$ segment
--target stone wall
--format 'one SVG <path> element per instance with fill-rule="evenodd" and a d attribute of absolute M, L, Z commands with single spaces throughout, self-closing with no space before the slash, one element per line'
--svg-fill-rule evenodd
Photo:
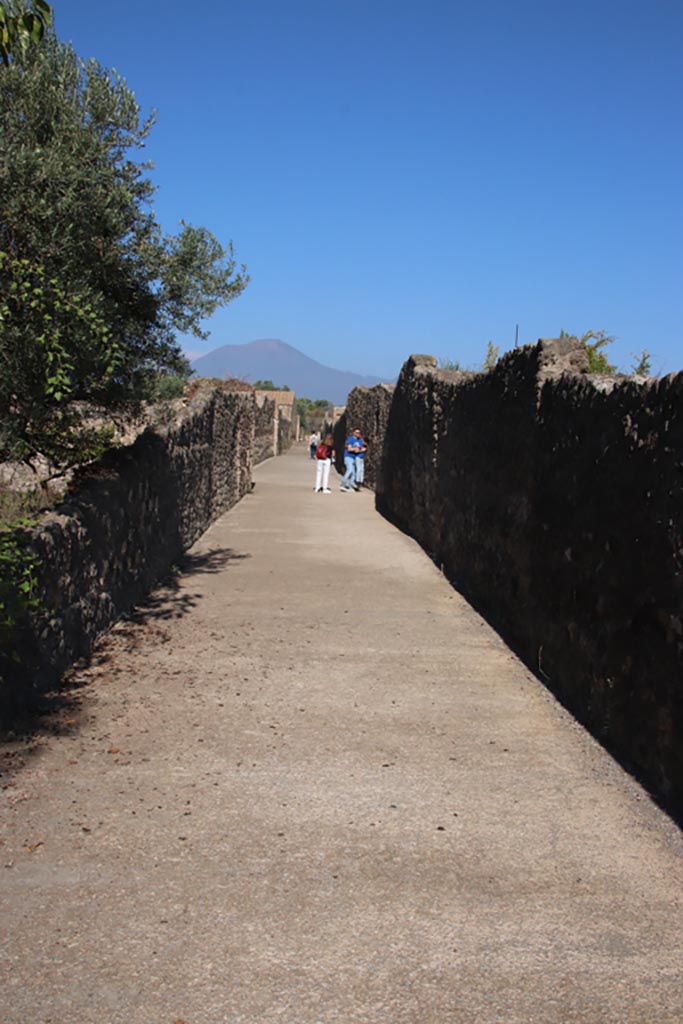
<path fill-rule="evenodd" d="M 378 506 L 417 539 L 454 583 L 486 615 L 576 716 L 671 807 L 683 811 L 683 373 L 658 381 L 588 377 L 584 350 L 576 341 L 543 341 L 508 354 L 486 375 L 437 370 L 433 357 L 412 356 L 403 369 L 387 414 L 385 396 L 359 389 L 348 398 L 354 421 L 370 436 L 376 424 L 385 424 L 380 463 L 375 473 Z"/>
<path fill-rule="evenodd" d="M 257 390 L 255 393 L 257 406 L 254 449 L 254 464 L 257 464 L 274 455 L 284 454 L 299 437 L 300 420 L 296 411 L 295 396 L 293 392 Z"/>
<path fill-rule="evenodd" d="M 129 447 L 112 450 L 100 462 L 81 472 L 65 502 L 45 517 L 39 529 L 32 532 L 29 542 L 39 561 L 36 595 L 42 611 L 16 637 L 19 664 L 0 652 L 0 702 L 5 713 L 31 701 L 31 696 L 55 684 L 68 666 L 91 650 L 95 638 L 144 596 L 218 516 L 235 504 L 249 489 L 252 477 L 253 448 L 257 407 L 252 389 L 238 392 L 200 389 L 194 396 L 180 421 L 162 432 L 147 430 Z"/>
<path fill-rule="evenodd" d="M 280 405 L 278 409 L 277 426 L 277 454 L 284 454 L 299 437 L 300 425 L 299 417 L 296 411 L 295 407 Z"/>
<path fill-rule="evenodd" d="M 348 419 L 344 411 L 334 423 L 332 431 L 334 441 L 335 459 L 335 467 L 338 473 L 344 474 L 344 461 L 345 441 L 348 435 Z M 350 400 L 361 388 L 357 388 L 352 391 L 349 397 Z M 372 415 L 370 406 L 368 405 L 367 410 L 368 416 Z"/>
<path fill-rule="evenodd" d="M 276 440 L 278 432 L 277 415 L 277 410 L 274 402 L 268 397 L 259 398 L 257 395 L 255 417 L 254 451 L 253 456 L 255 466 L 276 454 Z"/>

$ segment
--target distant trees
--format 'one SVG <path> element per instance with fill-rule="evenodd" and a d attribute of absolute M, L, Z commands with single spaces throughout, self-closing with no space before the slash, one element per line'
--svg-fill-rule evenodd
<path fill-rule="evenodd" d="M 152 130 L 153 118 L 143 119 L 134 95 L 120 76 L 92 60 L 83 62 L 69 45 L 59 43 L 49 25 L 49 7 L 35 0 L 31 10 L 11 8 L 14 28 L 8 28 L 8 4 L 1 4 L 0 33 L 4 66 L 0 64 L 0 458 L 33 463 L 39 453 L 60 469 L 90 458 L 109 438 L 85 426 L 83 403 L 110 409 L 123 409 L 155 395 L 159 376 L 187 377 L 190 369 L 176 342 L 177 331 L 206 337 L 200 323 L 218 307 L 239 296 L 249 281 L 245 268 L 236 266 L 231 243 L 223 247 L 207 229 L 182 223 L 178 235 L 164 235 L 150 207 L 155 189 L 146 174 L 149 165 L 134 158 Z"/>
<path fill-rule="evenodd" d="M 324 399 L 312 400 L 303 396 L 302 398 L 297 398 L 295 403 L 302 427 L 319 429 L 325 419 L 328 412 L 332 407 L 332 403 Z"/>
<path fill-rule="evenodd" d="M 301 422 L 302 427 L 319 429 L 325 418 L 328 410 L 332 408 L 332 403 L 325 399 L 312 400 L 306 397 L 295 398 L 295 406 Z M 273 391 L 288 391 L 292 390 L 286 385 L 276 387 L 270 379 L 263 380 L 259 379 L 254 383 L 253 387 L 258 390 Z"/>
<path fill-rule="evenodd" d="M 306 397 L 297 397 L 295 401 L 296 410 L 300 418 L 302 427 L 312 429 L 319 429 L 332 405 L 328 400 L 324 399 L 313 400 Z M 273 384 L 272 380 L 268 379 L 264 380 L 258 379 L 253 386 L 256 390 L 275 391 L 288 391 L 292 390 L 286 385 L 279 387 Z"/>

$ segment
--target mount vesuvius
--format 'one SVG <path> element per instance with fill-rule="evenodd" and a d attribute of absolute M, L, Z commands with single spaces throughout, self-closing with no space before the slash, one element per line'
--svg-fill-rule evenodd
<path fill-rule="evenodd" d="M 355 387 L 361 385 L 371 387 L 381 382 L 381 378 L 361 375 L 334 369 L 317 362 L 287 343 L 276 339 L 261 339 L 242 345 L 224 345 L 194 360 L 191 365 L 197 376 L 222 378 L 235 376 L 253 384 L 256 380 L 270 380 L 277 386 L 287 385 L 300 397 L 326 400 L 335 405 L 345 404 L 349 392 Z"/>

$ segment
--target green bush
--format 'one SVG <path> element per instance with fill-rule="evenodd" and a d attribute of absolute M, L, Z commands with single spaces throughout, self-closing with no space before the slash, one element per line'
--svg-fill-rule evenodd
<path fill-rule="evenodd" d="M 170 374 L 160 374 L 157 379 L 154 387 L 153 398 L 157 401 L 170 401 L 182 397 L 185 388 L 186 380 L 183 376 Z"/>
<path fill-rule="evenodd" d="M 0 527 L 0 681 L 9 664 L 18 660 L 17 643 L 17 633 L 26 622 L 31 612 L 37 610 L 39 603 L 36 594 L 36 570 L 38 563 L 37 557 L 27 545 L 26 530 L 35 524 L 35 520 L 23 518 L 13 524 Z"/>

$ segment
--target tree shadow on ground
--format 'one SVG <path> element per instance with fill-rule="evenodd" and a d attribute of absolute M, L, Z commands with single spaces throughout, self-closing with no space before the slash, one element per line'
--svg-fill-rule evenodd
<path fill-rule="evenodd" d="M 25 706 L 9 717 L 0 732 L 0 785 L 4 785 L 52 738 L 78 733 L 87 718 L 87 692 L 92 678 L 115 659 L 118 653 L 131 653 L 144 642 L 151 633 L 161 634 L 163 623 L 175 621 L 190 613 L 205 596 L 183 590 L 183 581 L 188 577 L 199 574 L 218 574 L 252 556 L 248 553 L 239 553 L 230 548 L 213 548 L 207 551 L 186 553 L 154 587 L 146 597 L 124 613 L 98 637 L 89 655 L 77 662 L 66 671 L 57 687 L 49 691 L 33 694 Z"/>
<path fill-rule="evenodd" d="M 199 573 L 217 573 L 221 571 L 230 563 L 243 561 L 252 557 L 249 553 L 239 553 L 230 548 L 213 548 L 206 552 L 194 553 L 189 552 L 184 555 L 177 568 L 177 572 L 182 574 Z"/>
<path fill-rule="evenodd" d="M 168 575 L 159 581 L 153 592 L 135 606 L 123 619 L 138 624 L 143 624 L 152 620 L 172 620 L 182 618 L 196 607 L 202 598 L 201 594 L 188 592 L 182 589 L 184 577 L 200 574 L 218 574 L 224 571 L 229 565 L 243 561 L 251 557 L 250 553 L 239 553 L 229 548 L 215 548 L 205 552 L 185 554 L 176 566 L 172 567 Z"/>

